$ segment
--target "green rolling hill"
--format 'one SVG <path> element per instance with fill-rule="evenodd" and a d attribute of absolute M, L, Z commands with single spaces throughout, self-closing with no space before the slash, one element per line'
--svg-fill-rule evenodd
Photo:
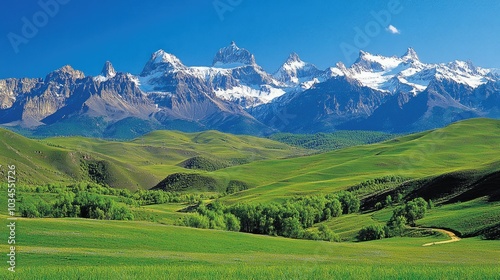
<path fill-rule="evenodd" d="M 498 274 L 499 241 L 481 238 L 497 239 L 500 231 L 500 120 L 475 119 L 456 123 L 444 128 L 405 136 L 380 143 L 351 147 L 324 153 L 289 146 L 272 140 L 245 136 L 236 136 L 213 131 L 198 133 L 182 133 L 171 131 L 157 131 L 136 139 L 125 142 L 76 137 L 62 137 L 32 140 L 6 130 L 0 130 L 0 163 L 17 165 L 19 191 L 16 203 L 53 203 L 66 188 L 61 186 L 56 191 L 22 186 L 52 183 L 69 184 L 81 181 L 92 181 L 118 188 L 139 189 L 155 188 L 174 192 L 182 200 L 148 204 L 133 204 L 140 192 L 96 192 L 134 213 L 135 221 L 105 221 L 77 218 L 19 218 L 18 275 L 0 273 L 2 279 L 28 279 L 32 275 L 54 279 L 85 278 L 114 278 L 133 279 L 138 277 L 191 279 L 197 277 L 214 278 L 319 279 L 336 277 L 363 279 L 373 279 L 374 274 L 412 279 L 459 278 L 466 275 L 470 278 L 495 278 Z M 219 194 L 223 205 L 278 203 L 295 196 L 334 193 L 347 189 L 361 199 L 361 210 L 315 223 L 306 231 L 317 231 L 324 226 L 339 236 L 341 243 L 284 238 L 218 230 L 195 229 L 175 226 L 179 220 L 195 216 L 194 210 L 200 202 L 188 196 L 208 193 L 208 196 L 196 196 L 209 206 Z M 414 226 L 421 229 L 408 228 L 405 236 L 366 242 L 353 242 L 361 228 L 370 225 L 385 225 L 397 206 L 416 197 L 431 199 L 436 203 Z M 421 245 L 446 240 L 446 237 L 423 227 L 450 229 L 463 239 L 458 242 L 426 247 Z M 388 195 L 403 200 L 377 209 L 376 203 L 385 201 Z M 7 218 L 7 199 L 0 201 L 0 217 Z M 0 249 L 8 253 L 8 246 L 0 243 Z M 7 231 L 2 231 L 0 237 L 7 241 Z"/>
<path fill-rule="evenodd" d="M 127 142 L 78 137 L 61 137 L 32 140 L 6 130 L 0 130 L 0 161 L 19 165 L 20 179 L 22 183 L 37 184 L 60 182 L 65 183 L 86 180 L 106 184 L 113 187 L 133 189 L 147 189 L 155 186 L 169 175 L 179 173 L 198 173 L 203 178 L 213 178 L 219 186 L 217 191 L 223 191 L 230 181 L 243 182 L 249 189 L 223 198 L 228 203 L 238 202 L 279 200 L 290 196 L 343 190 L 364 181 L 389 175 L 395 175 L 410 179 L 430 178 L 453 172 L 489 173 L 499 169 L 500 156 L 499 143 L 500 121 L 487 119 L 474 119 L 453 124 L 445 128 L 410 135 L 375 144 L 351 147 L 335 151 L 310 155 L 313 151 L 293 147 L 272 140 L 248 136 L 238 136 L 212 131 L 197 133 L 183 133 L 171 131 L 156 131 L 142 137 Z M 181 188 L 189 192 L 189 184 Z"/>
<path fill-rule="evenodd" d="M 352 147 L 336 151 L 302 157 L 288 159 L 260 161 L 215 171 L 213 175 L 242 181 L 248 183 L 252 188 L 226 197 L 222 200 L 229 203 L 255 201 L 262 202 L 277 200 L 296 195 L 333 192 L 346 189 L 363 181 L 390 175 L 400 176 L 411 179 L 431 178 L 453 172 L 467 171 L 473 174 L 487 174 L 500 170 L 500 121 L 487 119 L 475 119 L 456 123 L 444 128 L 410 135 L 380 143 L 369 145 Z"/>
<path fill-rule="evenodd" d="M 58 137 L 39 140 L 29 139 L 4 129 L 0 129 L 0 158 L 1 162 L 18 165 L 20 183 L 28 184 L 65 183 L 84 181 L 94 181 L 119 188 L 138 189 L 147 189 L 154 186 L 168 175 L 178 172 L 205 172 L 204 169 L 236 165 L 266 159 L 273 159 L 291 157 L 311 153 L 307 150 L 293 147 L 271 140 L 248 136 L 238 136 L 212 131 L 197 133 L 185 133 L 170 131 L 156 131 L 131 141 L 109 141 L 91 138 L 77 137 Z M 194 169 L 193 165 L 185 164 L 189 160 L 196 163 Z"/>

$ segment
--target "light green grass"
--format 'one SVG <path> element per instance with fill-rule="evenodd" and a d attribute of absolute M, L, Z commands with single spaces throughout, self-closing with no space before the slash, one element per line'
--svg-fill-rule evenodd
<path fill-rule="evenodd" d="M 176 165 L 187 159 L 198 155 L 239 165 L 208 173 L 223 185 L 231 180 L 243 181 L 253 188 L 225 198 L 226 203 L 255 201 L 260 202 L 281 200 L 287 196 L 332 192 L 345 189 L 366 180 L 389 175 L 395 175 L 411 178 L 421 178 L 461 170 L 500 169 L 500 120 L 475 119 L 455 123 L 445 128 L 411 135 L 372 145 L 359 146 L 321 154 L 291 158 L 309 152 L 267 139 L 248 136 L 238 136 L 212 131 L 196 133 L 183 133 L 172 131 L 156 131 L 137 139 L 128 142 L 106 141 L 97 139 L 77 137 L 61 137 L 42 140 L 31 140 L 4 130 L 0 130 L 0 161 L 19 165 L 19 180 L 24 183 L 38 183 L 67 182 L 89 179 L 81 170 L 80 162 L 82 157 L 108 162 L 109 184 L 115 187 L 134 189 L 151 188 L 168 175 L 177 172 L 201 172 L 182 168 Z"/>
<path fill-rule="evenodd" d="M 483 199 L 478 199 L 472 201 L 452 204 L 436 207 L 428 212 L 427 216 L 417 222 L 419 225 L 429 227 L 437 227 L 453 229 L 462 235 L 466 236 L 474 234 L 486 228 L 487 226 L 496 225 L 500 228 L 500 202 L 488 202 Z"/>
<path fill-rule="evenodd" d="M 18 171 L 18 179 L 21 184 L 40 184 L 60 182 L 67 183 L 90 179 L 81 166 L 82 159 L 86 161 L 90 160 L 103 161 L 107 163 L 107 184 L 117 188 L 140 189 L 147 189 L 153 187 L 160 181 L 170 174 L 178 172 L 198 172 L 177 166 L 181 162 L 192 157 L 200 155 L 225 161 L 231 164 L 241 164 L 257 160 L 282 158 L 310 153 L 306 150 L 292 147 L 267 139 L 248 136 L 238 136 L 212 131 L 196 133 L 185 133 L 170 131 L 156 131 L 137 139 L 130 141 L 108 141 L 94 138 L 74 137 L 58 137 L 39 140 L 29 139 L 4 129 L 0 129 L 0 161 L 4 164 L 16 164 Z"/>
<path fill-rule="evenodd" d="M 342 241 L 356 241 L 356 236 L 360 229 L 364 226 L 375 224 L 385 225 L 386 221 L 380 221 L 373 218 L 371 214 L 365 214 L 357 213 L 353 214 L 343 215 L 339 217 L 333 218 L 327 221 L 321 223 L 315 224 L 315 227 L 319 227 L 320 224 L 324 224 L 328 226 L 332 230 L 339 235 Z"/>
<path fill-rule="evenodd" d="M 407 136 L 381 143 L 370 145 L 353 147 L 341 150 L 316 155 L 282 160 L 273 160 L 261 161 L 225 169 L 214 172 L 214 176 L 221 176 L 238 179 L 246 182 L 256 187 L 224 198 L 224 202 L 231 203 L 248 201 L 263 202 L 274 200 L 289 196 L 339 191 L 366 180 L 389 175 L 400 176 L 410 178 L 419 178 L 438 175 L 461 170 L 500 170 L 500 121 L 484 119 L 474 119 L 453 124 L 445 128 Z"/>
<path fill-rule="evenodd" d="M 75 275 L 83 279 L 132 279 L 140 275 L 148 279 L 225 279 L 236 277 L 240 279 L 331 279 L 334 275 L 342 278 L 375 279 L 398 277 L 408 279 L 452 279 L 458 276 L 462 279 L 495 278 L 500 272 L 500 243 L 496 241 L 485 241 L 474 238 L 440 246 L 422 247 L 424 243 L 436 241 L 438 238 L 397 238 L 361 243 L 335 243 L 316 241 L 297 240 L 248 234 L 167 226 L 144 222 L 130 222 L 71 219 L 19 219 L 17 237 L 17 279 L 75 279 Z M 10 275 L 5 268 L 0 273 L 1 279 L 8 279 Z M 8 246 L 1 244 L 0 250 L 5 252 Z M 1 239 L 5 239 L 6 232 L 2 232 Z"/>

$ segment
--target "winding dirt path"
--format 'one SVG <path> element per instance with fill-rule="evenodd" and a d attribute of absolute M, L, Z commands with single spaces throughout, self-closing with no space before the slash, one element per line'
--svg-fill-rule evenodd
<path fill-rule="evenodd" d="M 447 235 L 452 239 L 448 240 L 436 242 L 433 242 L 424 244 L 421 246 L 429 246 L 441 244 L 456 242 L 461 240 L 456 234 L 450 231 L 442 229 L 436 228 L 426 228 L 429 229 L 441 232 Z"/>

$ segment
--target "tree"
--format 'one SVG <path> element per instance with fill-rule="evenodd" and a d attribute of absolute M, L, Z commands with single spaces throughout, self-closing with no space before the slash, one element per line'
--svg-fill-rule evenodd
<path fill-rule="evenodd" d="M 396 203 L 399 203 L 403 201 L 403 195 L 400 193 L 398 193 L 395 200 Z"/>
<path fill-rule="evenodd" d="M 205 216 L 203 216 L 197 213 L 194 214 L 185 216 L 177 225 L 181 225 L 186 226 L 198 228 L 205 228 L 203 229 L 209 228 L 209 219 Z"/>
<path fill-rule="evenodd" d="M 303 229 L 298 219 L 296 218 L 289 217 L 284 220 L 283 225 L 283 231 L 282 235 L 286 237 L 296 238 L 300 238 L 302 235 Z"/>
<path fill-rule="evenodd" d="M 342 214 L 342 210 L 343 211 L 341 202 L 335 197 L 328 199 L 328 197 L 327 196 L 328 201 L 325 206 L 326 207 L 331 210 L 331 217 L 338 217 Z"/>
<path fill-rule="evenodd" d="M 324 224 L 321 224 L 318 229 L 319 233 L 319 237 L 321 240 L 335 242 L 339 242 L 340 240 L 339 236 L 336 234 L 329 228 Z"/>
<path fill-rule="evenodd" d="M 325 208 L 323 212 L 323 218 L 324 220 L 328 220 L 331 219 L 332 215 L 331 214 L 331 209 L 329 208 Z"/>
<path fill-rule="evenodd" d="M 385 201 L 385 205 L 387 206 L 391 206 L 393 202 L 391 195 L 387 195 Z"/>
<path fill-rule="evenodd" d="M 401 216 L 396 216 L 395 218 L 390 220 L 387 224 L 387 225 L 389 229 L 388 236 L 393 236 L 397 235 L 401 236 L 404 232 L 406 228 L 407 221 L 405 217 L 400 215 Z"/>
<path fill-rule="evenodd" d="M 427 203 L 423 198 L 419 197 L 414 199 L 406 204 L 405 209 L 406 213 L 405 218 L 406 218 L 408 223 L 412 225 L 414 225 L 416 220 L 423 218 L 425 215 L 427 207 Z"/>
<path fill-rule="evenodd" d="M 378 225 L 370 225 L 363 228 L 358 232 L 357 239 L 360 241 L 364 241 L 375 240 L 384 238 L 385 234 L 384 227 L 380 225 L 376 224 Z"/>
<path fill-rule="evenodd" d="M 430 199 L 429 198 L 428 205 L 428 209 L 430 209 L 434 208 L 434 204 L 432 200 Z"/>
<path fill-rule="evenodd" d="M 40 214 L 40 217 L 50 217 L 52 214 L 52 209 L 51 205 L 50 205 L 43 200 L 40 200 L 37 205 L 37 209 Z"/>
<path fill-rule="evenodd" d="M 27 203 L 29 204 L 21 204 L 19 211 L 20 211 L 22 217 L 33 218 L 41 217 L 40 216 L 40 214 L 37 209 L 32 203 Z"/>
<path fill-rule="evenodd" d="M 338 198 L 342 205 L 343 209 L 343 214 L 346 214 L 358 212 L 360 207 L 360 201 L 355 195 L 350 192 L 342 192 L 340 193 L 339 194 L 339 198 Z"/>
<path fill-rule="evenodd" d="M 111 211 L 110 218 L 113 220 L 133 220 L 134 218 L 133 214 L 132 214 L 128 208 L 121 206 L 115 206 L 117 207 L 113 207 Z"/>
<path fill-rule="evenodd" d="M 399 217 L 404 217 L 406 221 L 405 224 L 415 225 L 415 221 L 424 217 L 425 215 L 428 204 L 424 199 L 419 197 L 412 200 L 408 202 L 404 205 L 400 206 L 393 210 L 393 214 L 387 225 L 391 228 L 402 221 L 398 221 Z"/>
<path fill-rule="evenodd" d="M 319 234 L 319 232 L 307 230 L 305 232 L 304 230 L 302 237 L 303 239 L 314 240 L 322 240 Z"/>
<path fill-rule="evenodd" d="M 240 221 L 232 214 L 228 213 L 224 215 L 224 217 L 226 225 L 226 230 L 231 231 L 236 231 L 236 232 L 240 231 Z"/>

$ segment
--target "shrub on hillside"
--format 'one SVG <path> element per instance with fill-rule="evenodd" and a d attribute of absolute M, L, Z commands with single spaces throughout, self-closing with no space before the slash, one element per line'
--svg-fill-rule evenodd
<path fill-rule="evenodd" d="M 496 225 L 496 226 L 487 230 L 486 231 L 483 235 L 483 238 L 487 240 L 500 240 L 500 225 Z"/>
<path fill-rule="evenodd" d="M 205 216 L 196 213 L 192 215 L 188 215 L 184 217 L 177 222 L 176 221 L 176 225 L 192 227 L 197 228 L 202 228 L 204 229 L 209 228 L 209 219 Z"/>
<path fill-rule="evenodd" d="M 319 236 L 320 240 L 335 242 L 340 242 L 340 237 L 324 224 L 321 224 L 318 229 L 319 233 Z"/>
<path fill-rule="evenodd" d="M 381 239 L 385 237 L 385 231 L 383 226 L 379 225 L 370 225 L 365 227 L 364 227 L 358 232 L 357 239 L 360 241 L 367 241 Z"/>
<path fill-rule="evenodd" d="M 394 209 L 393 214 L 389 222 L 392 224 L 400 215 L 406 219 L 406 223 L 415 226 L 415 221 L 424 217 L 427 209 L 428 208 L 428 204 L 423 198 L 419 197 L 412 200 L 403 205 L 398 207 Z"/>

